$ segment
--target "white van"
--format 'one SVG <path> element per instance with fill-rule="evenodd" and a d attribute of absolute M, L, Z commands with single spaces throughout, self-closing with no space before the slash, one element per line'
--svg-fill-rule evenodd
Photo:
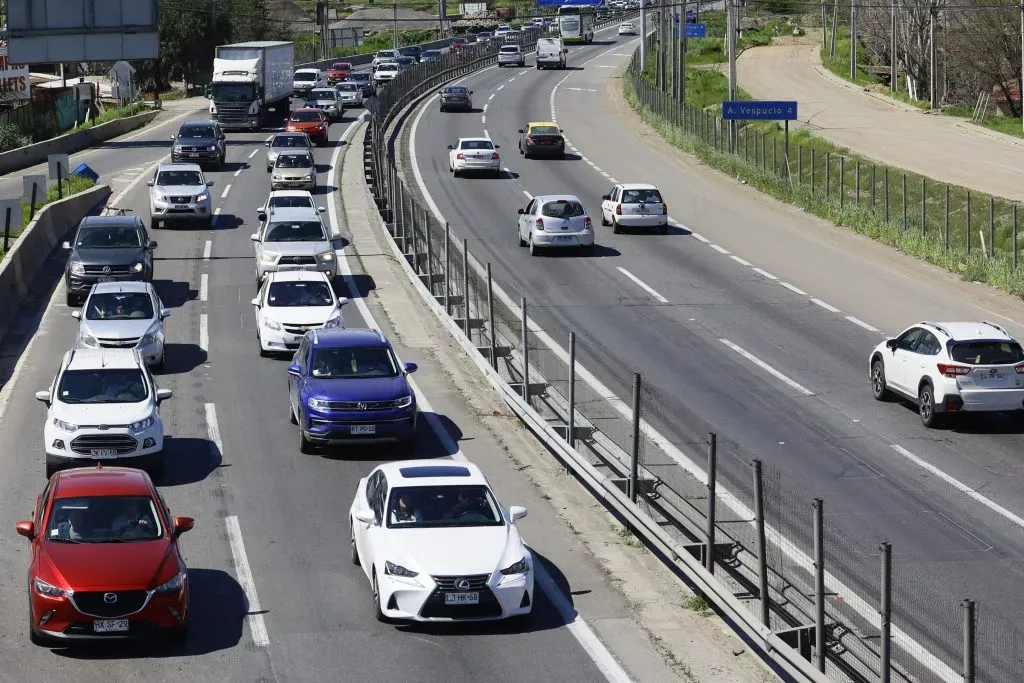
<path fill-rule="evenodd" d="M 542 68 L 553 68 L 564 69 L 566 65 L 566 55 L 568 51 L 565 47 L 561 38 L 538 38 L 536 45 L 536 67 L 538 70 Z"/>

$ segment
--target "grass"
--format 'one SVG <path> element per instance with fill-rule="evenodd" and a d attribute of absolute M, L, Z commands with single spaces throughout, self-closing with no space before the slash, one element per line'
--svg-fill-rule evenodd
<path fill-rule="evenodd" d="M 140 102 L 136 102 L 122 107 L 115 107 L 106 109 L 101 115 L 81 124 L 68 132 L 76 132 L 109 122 L 117 119 L 131 117 L 151 110 L 148 106 Z"/>
<path fill-rule="evenodd" d="M 72 176 L 63 182 L 63 198 L 91 189 L 95 183 L 89 179 L 78 176 Z M 35 206 L 36 214 L 42 206 L 58 200 L 58 190 L 56 182 L 48 186 L 46 197 Z M 26 228 L 31 220 L 29 203 L 22 202 L 22 218 L 21 223 L 22 229 Z M 3 225 L 0 223 L 0 259 L 4 254 L 4 246 L 2 237 Z M 9 238 L 11 245 L 21 231 L 21 230 L 10 231 Z"/>
<path fill-rule="evenodd" d="M 687 598 L 684 602 L 685 607 L 697 613 L 702 613 L 710 609 L 710 606 L 707 600 L 702 595 L 694 594 Z"/>
<path fill-rule="evenodd" d="M 712 113 L 690 108 L 685 116 L 673 110 L 658 111 L 659 103 L 647 94 L 642 105 L 633 77 L 623 78 L 626 99 L 635 110 L 671 144 L 712 167 L 821 218 L 873 238 L 942 267 L 969 281 L 983 281 L 1019 296 L 1024 296 L 1024 268 L 1014 267 L 1015 211 L 1013 202 L 939 183 L 899 169 L 875 165 L 802 130 L 790 134 L 790 182 L 787 177 L 781 127 L 773 121 L 740 126 L 736 155 L 725 150 L 721 133 L 721 122 Z M 993 255 L 982 252 L 982 239 L 988 251 L 994 249 Z M 706 113 L 708 125 L 701 123 Z"/>

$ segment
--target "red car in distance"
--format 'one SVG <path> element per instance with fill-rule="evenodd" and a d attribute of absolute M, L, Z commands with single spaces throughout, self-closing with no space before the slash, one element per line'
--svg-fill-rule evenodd
<path fill-rule="evenodd" d="M 319 146 L 325 146 L 328 142 L 328 121 L 324 114 L 318 109 L 310 108 L 301 108 L 293 111 L 285 122 L 287 132 L 302 132 L 307 134 L 313 142 Z"/>
<path fill-rule="evenodd" d="M 94 468 L 78 468 L 55 473 L 37 500 L 31 520 L 16 523 L 17 533 L 31 540 L 31 561 L 28 574 L 30 638 L 36 645 L 57 645 L 79 640 L 131 639 L 157 637 L 184 638 L 189 618 L 189 591 L 187 569 L 178 547 L 178 536 L 194 527 L 193 518 L 172 516 L 148 475 L 140 469 L 98 466 Z"/>
<path fill-rule="evenodd" d="M 353 69 L 352 63 L 347 62 L 338 62 L 331 65 L 331 66 L 326 72 L 325 76 L 328 83 L 334 85 L 343 81 Z"/>
<path fill-rule="evenodd" d="M 475 49 L 475 45 L 466 37 L 456 37 L 451 39 L 450 48 L 453 54 L 457 57 L 462 58 L 471 56 Z"/>

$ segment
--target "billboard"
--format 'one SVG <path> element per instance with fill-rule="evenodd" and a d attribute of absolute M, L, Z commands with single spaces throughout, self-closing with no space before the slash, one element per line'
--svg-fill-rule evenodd
<path fill-rule="evenodd" d="M 26 100 L 30 98 L 29 69 L 27 65 L 11 63 L 8 59 L 6 46 L 0 46 L 0 101 L 5 102 L 17 100 Z"/>
<path fill-rule="evenodd" d="M 159 45 L 157 0 L 7 0 L 8 52 L 12 62 L 24 64 L 152 59 L 159 56 Z"/>

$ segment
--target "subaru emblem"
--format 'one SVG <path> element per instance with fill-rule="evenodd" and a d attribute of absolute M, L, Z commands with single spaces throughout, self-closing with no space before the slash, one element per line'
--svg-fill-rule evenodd
<path fill-rule="evenodd" d="M 108 604 L 112 604 L 116 603 L 118 599 L 117 594 L 112 592 L 108 592 L 103 595 L 104 602 Z"/>
<path fill-rule="evenodd" d="M 102 272 L 105 274 L 109 274 L 111 273 L 111 269 L 110 266 L 104 266 Z"/>
<path fill-rule="evenodd" d="M 997 369 L 993 368 L 992 367 L 989 371 L 990 376 L 991 375 L 995 375 L 998 374 L 997 371 Z"/>
<path fill-rule="evenodd" d="M 470 589 L 471 585 L 469 579 L 463 578 L 458 578 L 454 583 L 455 587 L 459 590 L 465 591 Z"/>

